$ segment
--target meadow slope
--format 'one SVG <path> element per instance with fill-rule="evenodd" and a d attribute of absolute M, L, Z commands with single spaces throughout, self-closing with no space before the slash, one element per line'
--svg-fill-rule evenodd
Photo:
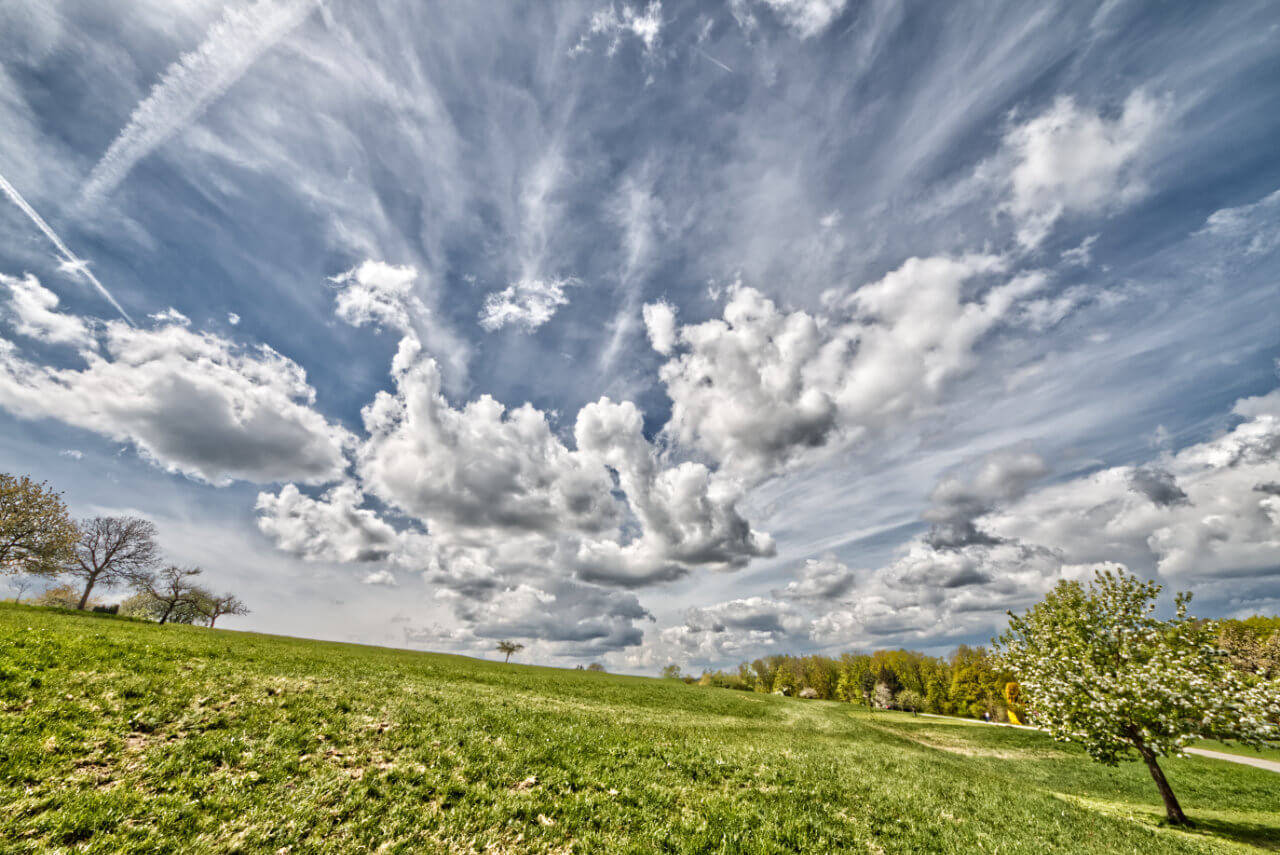
<path fill-rule="evenodd" d="M 1198 828 L 1187 832 L 1160 826 L 1159 800 L 1145 770 L 1135 763 L 1109 770 L 1037 733 L 856 709 L 849 705 L 698 688 L 671 681 L 493 663 L 459 657 L 120 620 L 2 604 L 0 615 L 0 850 L 7 852 L 859 852 L 1280 852 L 1280 775 L 1202 758 L 1167 761 L 1169 777 Z"/>

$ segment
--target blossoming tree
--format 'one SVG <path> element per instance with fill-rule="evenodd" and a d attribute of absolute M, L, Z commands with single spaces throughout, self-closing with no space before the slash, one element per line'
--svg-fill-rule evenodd
<path fill-rule="evenodd" d="M 1248 680 L 1231 666 L 1215 642 L 1216 626 L 1187 616 L 1190 594 L 1177 594 L 1175 618 L 1165 621 L 1153 616 L 1161 586 L 1118 571 L 1099 571 L 1087 588 L 1076 581 L 1063 581 L 1024 615 L 1011 617 L 1007 632 L 997 640 L 997 649 L 1017 678 L 1030 718 L 1059 741 L 1079 742 L 1094 759 L 1108 765 L 1139 758 L 1145 762 L 1162 797 L 1170 824 L 1187 824 L 1187 820 L 1156 758 L 1183 754 L 1183 748 L 1200 737 L 1231 739 L 1254 747 L 1280 735 L 1280 681 Z"/>

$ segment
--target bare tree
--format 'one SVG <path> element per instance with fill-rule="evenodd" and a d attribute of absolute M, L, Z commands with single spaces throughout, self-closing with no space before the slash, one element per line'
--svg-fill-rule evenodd
<path fill-rule="evenodd" d="M 499 642 L 496 647 L 498 652 L 505 654 L 505 658 L 504 662 L 509 662 L 510 656 L 524 649 L 524 644 L 504 640 Z"/>
<path fill-rule="evenodd" d="M 24 476 L 20 478 L 0 473 L 0 574 L 25 573 L 46 576 L 57 575 L 71 555 L 78 534 L 58 493 Z"/>
<path fill-rule="evenodd" d="M 248 614 L 249 610 L 245 604 L 230 593 L 217 596 L 207 594 L 196 598 L 195 607 L 208 621 L 208 627 L 213 628 L 217 618 L 224 615 L 240 616 Z"/>
<path fill-rule="evenodd" d="M 10 580 L 10 588 L 16 592 L 14 603 L 16 604 L 20 602 L 22 597 L 25 592 L 33 587 L 37 580 L 35 576 L 27 574 L 22 574 L 14 577 Z"/>
<path fill-rule="evenodd" d="M 74 560 L 67 568 L 68 573 L 83 580 L 84 587 L 78 608 L 83 610 L 94 587 L 98 585 L 109 588 L 124 582 L 131 582 L 137 577 L 145 574 L 159 559 L 159 549 L 155 541 L 156 531 L 154 524 L 144 519 L 125 516 L 121 517 L 97 517 L 80 521 L 80 541 L 76 544 Z"/>
<path fill-rule="evenodd" d="M 194 610 L 200 599 L 209 595 L 192 582 L 193 578 L 202 574 L 202 570 L 196 567 L 184 568 L 170 565 L 157 573 L 139 573 L 134 575 L 131 580 L 137 589 L 154 600 L 159 623 L 163 624 L 181 610 L 190 609 Z"/>

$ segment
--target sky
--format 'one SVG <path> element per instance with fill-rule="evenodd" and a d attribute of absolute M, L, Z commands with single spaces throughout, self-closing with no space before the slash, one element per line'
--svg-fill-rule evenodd
<path fill-rule="evenodd" d="M 1280 612 L 1280 6 L 1273 3 L 899 3 L 847 0 L 349 2 L 345 0 L 17 0 L 0 6 L 0 470 L 49 481 L 78 517 L 125 513 L 153 519 L 170 562 L 202 567 L 209 587 L 236 592 L 253 610 L 226 627 L 492 657 L 498 639 L 523 642 L 522 661 L 652 674 L 670 662 L 694 672 L 766 655 L 984 643 L 1055 584 L 1115 565 L 1194 596 L 1193 611 L 1206 618 Z"/>

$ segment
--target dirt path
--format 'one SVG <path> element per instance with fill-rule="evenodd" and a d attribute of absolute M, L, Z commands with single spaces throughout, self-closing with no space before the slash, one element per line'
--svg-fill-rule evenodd
<path fill-rule="evenodd" d="M 1247 765 L 1277 773 L 1280 773 L 1280 762 L 1266 759 L 1261 757 L 1254 757 L 1189 747 L 1185 749 L 1187 753 L 1219 760 Z"/>
<path fill-rule="evenodd" d="M 1261 757 L 1253 757 L 1198 748 L 1189 747 L 1185 749 L 1187 753 L 1223 761 L 1243 764 L 1273 772 L 1280 773 L 1280 761 L 1269 760 Z M 1034 730 L 1040 730 L 1032 726 L 1007 724 L 996 722 L 987 722 L 975 720 L 960 720 L 966 723 L 981 724 L 988 724 L 1003 727 L 1013 727 L 1021 729 Z M 955 720 L 955 717 L 923 713 L 923 715 L 935 718 Z"/>

